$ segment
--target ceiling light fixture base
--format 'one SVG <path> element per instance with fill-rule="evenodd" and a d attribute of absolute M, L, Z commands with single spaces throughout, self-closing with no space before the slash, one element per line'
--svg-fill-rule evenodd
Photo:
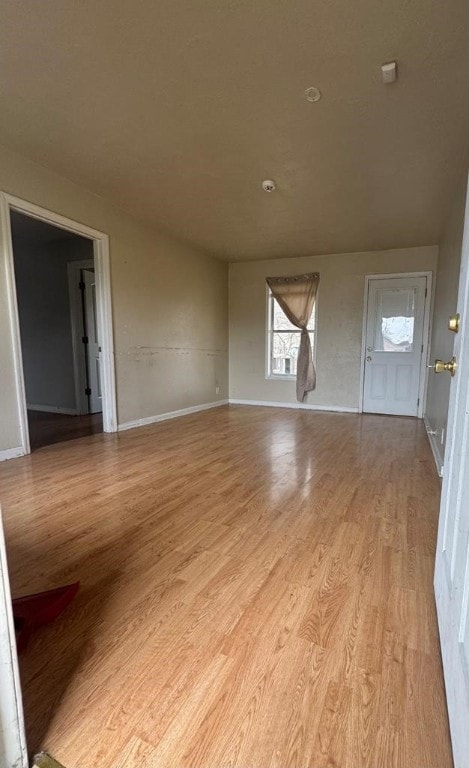
<path fill-rule="evenodd" d="M 386 63 L 381 66 L 382 76 L 383 83 L 388 84 L 395 82 L 397 79 L 397 61 L 392 61 L 387 63 Z"/>
<path fill-rule="evenodd" d="M 276 187 L 275 181 L 271 180 L 264 180 L 262 183 L 262 189 L 266 192 L 271 192 L 275 191 Z"/>

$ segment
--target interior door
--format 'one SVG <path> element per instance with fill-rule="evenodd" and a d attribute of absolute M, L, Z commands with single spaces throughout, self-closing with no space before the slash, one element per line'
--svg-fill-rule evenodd
<path fill-rule="evenodd" d="M 469 273 L 469 207 L 466 202 L 466 212 L 457 310 L 460 314 L 460 326 L 454 340 L 454 353 L 457 365 L 456 373 L 451 382 L 446 445 L 435 572 L 435 589 L 442 655 L 455 768 L 466 768 L 469 764 L 469 620 L 468 616 L 469 596 Z"/>
<path fill-rule="evenodd" d="M 96 287 L 95 274 L 93 270 L 83 269 L 83 280 L 85 287 L 85 333 L 88 340 L 86 345 L 88 382 L 90 413 L 95 413 L 102 412 L 101 376 L 100 365 L 100 346 L 98 336 L 96 298 Z"/>
<path fill-rule="evenodd" d="M 369 280 L 365 339 L 366 343 L 364 367 L 363 407 L 364 412 L 396 415 L 417 416 L 418 413 L 427 281 L 425 276 L 418 277 L 405 276 L 393 278 L 374 278 Z"/>

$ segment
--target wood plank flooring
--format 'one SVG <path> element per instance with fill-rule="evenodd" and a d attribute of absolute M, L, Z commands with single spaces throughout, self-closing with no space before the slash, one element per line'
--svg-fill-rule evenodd
<path fill-rule="evenodd" d="M 18 595 L 81 579 L 81 593 L 59 621 L 37 633 L 20 663 L 30 751 L 46 750 L 69 768 L 407 768 L 449 768 L 452 764 L 432 584 L 440 486 L 422 422 L 414 419 L 229 406 L 115 435 L 96 435 L 41 449 L 31 456 L 0 465 L 0 480 L 13 592 Z"/>

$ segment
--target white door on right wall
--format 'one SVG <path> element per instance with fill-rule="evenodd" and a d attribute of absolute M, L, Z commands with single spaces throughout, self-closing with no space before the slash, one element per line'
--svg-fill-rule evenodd
<path fill-rule="evenodd" d="M 427 280 L 426 276 L 404 276 L 388 278 L 370 278 L 368 285 L 368 297 L 366 323 L 363 400 L 363 412 L 395 415 L 417 416 L 418 412 L 423 346 Z"/>
<path fill-rule="evenodd" d="M 443 479 L 434 580 L 441 647 L 455 768 L 468 768 L 469 764 L 469 195 L 467 197 L 457 311 L 460 315 L 459 331 L 454 338 L 454 354 L 457 366 L 455 375 L 451 380 Z M 449 376 L 449 372 L 437 375 Z"/>

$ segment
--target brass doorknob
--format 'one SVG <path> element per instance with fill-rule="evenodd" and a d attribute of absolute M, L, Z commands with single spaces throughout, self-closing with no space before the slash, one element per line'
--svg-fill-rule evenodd
<path fill-rule="evenodd" d="M 452 360 L 446 363 L 439 359 L 435 359 L 434 368 L 435 373 L 439 373 L 448 372 L 453 376 L 455 375 L 457 369 L 457 365 L 456 358 L 453 356 Z"/>

